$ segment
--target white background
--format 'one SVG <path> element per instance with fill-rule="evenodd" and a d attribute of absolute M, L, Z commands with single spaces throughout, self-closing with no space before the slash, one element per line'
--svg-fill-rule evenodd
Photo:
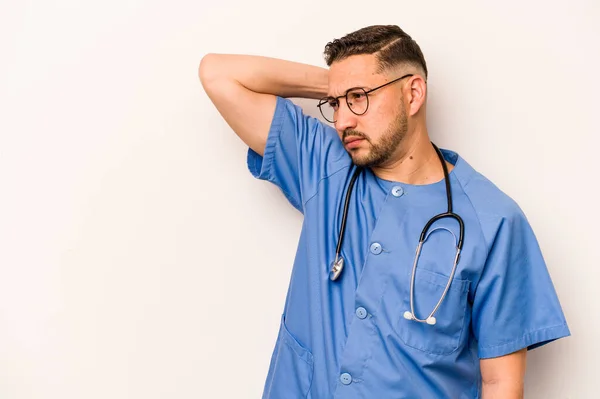
<path fill-rule="evenodd" d="M 201 57 L 210 52 L 261 54 L 324 66 L 322 51 L 326 42 L 369 24 L 398 24 L 420 43 L 429 66 L 429 131 L 438 145 L 453 149 L 521 204 L 537 234 L 573 335 L 529 353 L 526 398 L 596 398 L 600 327 L 599 273 L 598 122 L 600 7 L 596 0 L 471 2 L 339 1 L 116 1 L 1 0 L 0 7 L 0 397 L 4 399 L 260 398 L 274 345 L 302 219 L 275 187 L 253 179 L 246 169 L 246 148 L 220 117 L 201 88 L 196 71 Z M 316 115 L 314 101 L 303 101 L 308 113 Z"/>

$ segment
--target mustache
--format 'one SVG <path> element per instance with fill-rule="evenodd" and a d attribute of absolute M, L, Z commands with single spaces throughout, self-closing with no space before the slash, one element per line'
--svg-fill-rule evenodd
<path fill-rule="evenodd" d="M 342 141 L 349 137 L 356 137 L 364 139 L 370 142 L 370 141 L 369 137 L 365 134 L 359 131 L 355 130 L 345 130 L 343 133 L 342 137 Z"/>

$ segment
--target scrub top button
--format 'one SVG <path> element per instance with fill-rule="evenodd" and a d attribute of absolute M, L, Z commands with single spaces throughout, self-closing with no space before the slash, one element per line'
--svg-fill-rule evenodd
<path fill-rule="evenodd" d="M 344 373 L 340 375 L 340 380 L 344 385 L 348 385 L 352 382 L 352 378 L 350 374 L 348 373 Z"/>
<path fill-rule="evenodd" d="M 396 197 L 399 197 L 403 195 L 403 190 L 401 186 L 394 186 L 392 189 L 392 195 Z"/>
<path fill-rule="evenodd" d="M 374 254 L 379 254 L 382 252 L 382 248 L 381 244 L 377 243 L 373 243 L 370 247 L 370 251 Z"/>
<path fill-rule="evenodd" d="M 359 319 L 363 319 L 366 318 L 367 314 L 367 312 L 365 308 L 363 307 L 358 307 L 356 310 L 356 314 Z"/>

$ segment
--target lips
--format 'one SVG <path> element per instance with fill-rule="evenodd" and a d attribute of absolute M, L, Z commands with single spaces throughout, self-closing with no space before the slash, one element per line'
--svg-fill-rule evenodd
<path fill-rule="evenodd" d="M 364 140 L 363 138 L 353 137 L 354 138 L 349 138 L 345 140 L 345 145 L 348 150 L 353 149 L 359 147 Z"/>
<path fill-rule="evenodd" d="M 344 143 L 347 145 L 356 141 L 359 141 L 364 139 L 360 137 L 349 137 L 345 139 Z"/>

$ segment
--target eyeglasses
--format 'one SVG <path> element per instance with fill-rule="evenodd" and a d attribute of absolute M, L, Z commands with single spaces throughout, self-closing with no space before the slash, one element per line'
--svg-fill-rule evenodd
<path fill-rule="evenodd" d="M 352 88 L 347 90 L 345 94 L 337 97 L 325 97 L 319 101 L 318 106 L 322 115 L 329 123 L 336 123 L 335 115 L 339 108 L 341 98 L 345 98 L 347 106 L 355 115 L 362 115 L 366 113 L 369 105 L 369 101 L 368 94 L 374 91 L 408 77 L 413 76 L 413 74 L 408 74 L 401 77 L 369 90 L 365 90 L 364 88 Z"/>

